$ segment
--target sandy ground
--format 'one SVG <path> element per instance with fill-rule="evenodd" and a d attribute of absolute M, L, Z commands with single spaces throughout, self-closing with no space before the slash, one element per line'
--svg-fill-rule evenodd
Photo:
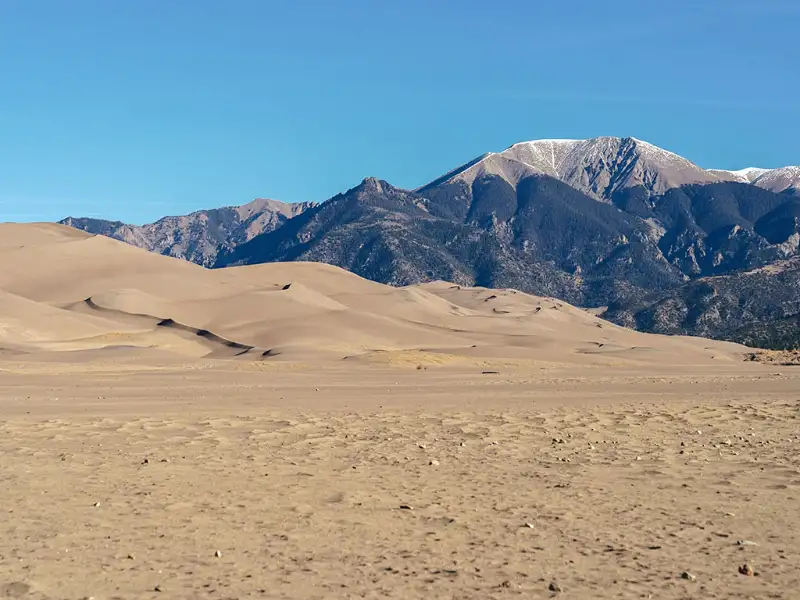
<path fill-rule="evenodd" d="M 39 598 L 550 598 L 798 598 L 800 554 L 800 373 L 769 371 L 759 364 L 737 373 L 674 373 L 653 377 L 568 372 L 483 374 L 474 370 L 325 369 L 312 371 L 170 370 L 163 366 L 157 371 L 4 375 L 0 392 L 0 533 L 0 597 Z M 750 563 L 760 576 L 740 576 L 737 567 Z"/>
<path fill-rule="evenodd" d="M 0 598 L 52 599 L 233 598 L 787 598 L 800 596 L 800 368 L 751 361 L 752 352 L 736 344 L 641 334 L 620 328 L 565 303 L 509 290 L 465 289 L 441 281 L 411 288 L 387 288 L 320 264 L 265 265 L 212 272 L 58 226 L 0 226 Z M 738 573 L 746 563 L 755 574 Z"/>

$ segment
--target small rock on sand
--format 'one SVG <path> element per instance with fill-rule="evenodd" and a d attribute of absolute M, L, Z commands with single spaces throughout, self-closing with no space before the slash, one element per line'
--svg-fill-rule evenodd
<path fill-rule="evenodd" d="M 749 564 L 745 563 L 745 564 L 741 565 L 738 570 L 741 575 L 748 576 L 755 576 L 756 573 L 753 567 Z"/>

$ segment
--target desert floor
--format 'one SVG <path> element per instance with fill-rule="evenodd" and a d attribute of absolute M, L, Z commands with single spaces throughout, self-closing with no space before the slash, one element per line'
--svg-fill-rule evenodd
<path fill-rule="evenodd" d="M 498 367 L 492 374 L 470 365 L 415 369 L 369 365 L 301 367 L 210 361 L 192 366 L 153 361 L 50 363 L 6 360 L 0 366 L 0 597 L 40 599 L 194 598 L 798 598 L 800 582 L 800 369 L 748 364 L 708 369 L 665 369 L 656 375 L 625 369 L 557 367 Z M 738 567 L 750 563 L 759 576 L 740 576 Z"/>

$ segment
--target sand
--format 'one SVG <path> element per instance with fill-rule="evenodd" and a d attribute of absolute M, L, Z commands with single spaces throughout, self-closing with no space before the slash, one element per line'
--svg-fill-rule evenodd
<path fill-rule="evenodd" d="M 40 599 L 81 598 L 796 598 L 800 583 L 800 371 L 781 358 L 764 365 L 746 347 L 707 340 L 648 335 L 626 330 L 562 302 L 510 290 L 463 289 L 443 281 L 398 290 L 370 282 L 335 268 L 311 263 L 277 264 L 212 271 L 55 225 L 0 226 L 0 597 Z M 738 573 L 748 563 L 758 576 Z"/>

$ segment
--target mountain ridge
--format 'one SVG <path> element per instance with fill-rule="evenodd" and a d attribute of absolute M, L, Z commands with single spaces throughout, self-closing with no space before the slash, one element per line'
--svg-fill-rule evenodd
<path fill-rule="evenodd" d="M 213 264 L 219 252 L 281 226 L 288 220 L 316 204 L 311 202 L 297 203 L 285 203 L 274 199 L 259 198 L 242 205 L 199 210 L 186 215 L 166 216 L 152 223 L 141 225 L 132 225 L 117 221 L 79 217 L 65 217 L 59 223 L 92 233 L 104 235 L 145 249 L 206 266 Z"/>

